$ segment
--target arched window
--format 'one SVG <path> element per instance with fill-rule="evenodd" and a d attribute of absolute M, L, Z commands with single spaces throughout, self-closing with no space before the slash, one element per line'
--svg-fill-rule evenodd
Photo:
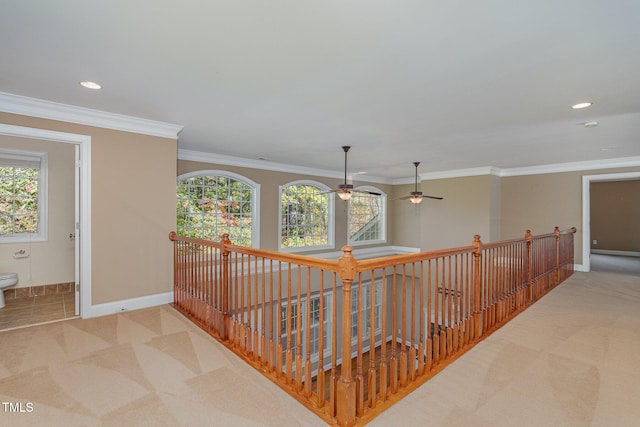
<path fill-rule="evenodd" d="M 354 192 L 349 201 L 348 219 L 349 231 L 349 237 L 348 241 L 350 245 L 382 243 L 386 242 L 386 195 L 376 188 L 367 186 L 356 189 L 370 191 L 382 194 L 376 195 Z"/>
<path fill-rule="evenodd" d="M 223 233 L 228 233 L 232 243 L 237 245 L 259 247 L 259 220 L 257 216 L 257 208 L 259 204 L 259 185 L 248 179 L 230 172 L 209 170 L 189 173 L 178 177 L 177 188 L 177 234 L 185 236 L 219 241 Z"/>
<path fill-rule="evenodd" d="M 304 250 L 334 248 L 334 229 L 333 224 L 334 220 L 333 205 L 334 198 L 333 193 L 326 193 L 331 190 L 323 184 L 311 181 L 296 181 L 280 187 L 280 250 Z"/>

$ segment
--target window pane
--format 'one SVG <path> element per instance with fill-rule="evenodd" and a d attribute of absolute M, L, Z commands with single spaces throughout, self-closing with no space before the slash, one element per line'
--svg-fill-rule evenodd
<path fill-rule="evenodd" d="M 178 181 L 177 190 L 178 201 L 176 207 L 178 233 L 187 236 L 215 240 L 220 240 L 223 234 L 227 233 L 234 244 L 245 246 L 251 246 L 251 240 L 253 223 L 252 219 L 253 189 L 247 184 L 229 177 L 204 175 L 187 178 Z"/>
<path fill-rule="evenodd" d="M 329 243 L 329 200 L 327 194 L 322 194 L 322 189 L 312 185 L 291 185 L 283 189 L 281 203 L 282 212 L 281 223 L 281 248 L 287 248 L 306 247 L 326 245 Z"/>
<path fill-rule="evenodd" d="M 5 166 L 0 168 L 0 235 L 9 236 L 24 234 L 37 234 L 39 224 L 38 191 L 39 169 L 35 168 Z"/>
<path fill-rule="evenodd" d="M 354 192 L 349 202 L 349 242 L 362 242 L 380 240 L 384 240 L 384 217 L 383 204 L 384 200 L 382 196 Z"/>

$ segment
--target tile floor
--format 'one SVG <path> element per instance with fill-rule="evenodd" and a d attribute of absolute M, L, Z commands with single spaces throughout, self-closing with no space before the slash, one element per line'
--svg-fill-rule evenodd
<path fill-rule="evenodd" d="M 77 317 L 75 314 L 75 292 L 64 292 L 55 294 L 37 296 L 15 299 L 7 299 L 5 307 L 0 310 L 0 330 L 4 330 L 61 320 Z"/>

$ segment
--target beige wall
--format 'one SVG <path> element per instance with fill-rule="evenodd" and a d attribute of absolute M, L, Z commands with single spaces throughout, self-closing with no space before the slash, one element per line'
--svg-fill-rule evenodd
<path fill-rule="evenodd" d="M 69 239 L 69 234 L 74 232 L 74 178 L 75 150 L 72 144 L 0 135 L 0 147 L 5 148 L 43 152 L 48 152 L 48 240 L 44 242 L 6 243 L 0 244 L 0 270 L 4 272 L 16 272 L 20 281 L 16 287 L 26 287 L 70 282 L 74 282 L 74 242 Z M 25 250 L 29 257 L 16 259 L 12 255 L 21 250 Z"/>
<path fill-rule="evenodd" d="M 592 182 L 590 199 L 591 213 L 591 249 L 640 252 L 640 180 L 626 180 L 624 181 L 602 182 Z M 597 240 L 597 244 L 593 244 L 593 240 Z"/>
<path fill-rule="evenodd" d="M 464 177 L 422 181 L 421 190 L 425 195 L 442 196 L 444 200 L 423 199 L 420 205 L 413 205 L 407 200 L 395 200 L 390 206 L 396 220 L 393 226 L 394 245 L 418 247 L 422 250 L 431 250 L 471 245 L 475 234 L 479 234 L 485 242 L 499 239 L 500 205 L 500 181 L 498 177 L 485 175 L 481 176 Z M 413 185 L 402 185 L 394 188 L 394 198 L 403 197 L 413 190 Z"/>
<path fill-rule="evenodd" d="M 311 180 L 322 183 L 331 188 L 336 188 L 343 180 L 309 175 L 305 175 L 248 168 L 182 160 L 178 160 L 178 175 L 203 170 L 218 170 L 232 172 L 245 177 L 260 184 L 260 248 L 277 251 L 279 247 L 278 224 L 279 205 L 278 200 L 280 186 L 296 180 Z M 347 244 L 347 204 L 336 197 L 335 202 L 335 251 Z M 392 186 L 383 184 L 369 183 L 358 181 L 353 186 L 372 185 L 389 195 Z M 387 219 L 387 245 L 392 241 L 390 224 L 393 224 L 393 212 L 389 208 Z M 309 255 L 314 252 L 304 252 Z M 389 204 L 394 203 L 388 199 Z M 375 245 L 365 245 L 370 247 Z"/>
<path fill-rule="evenodd" d="M 582 264 L 582 180 L 584 176 L 640 171 L 640 167 L 630 168 L 607 169 L 545 174 L 508 177 L 502 177 L 501 239 L 509 239 L 524 236 L 526 229 L 530 229 L 534 235 L 552 232 L 555 226 L 565 229 L 575 226 L 577 230 L 574 243 L 576 264 Z"/>
<path fill-rule="evenodd" d="M 93 305 L 172 291 L 173 276 L 172 246 L 167 234 L 175 227 L 175 191 L 177 144 L 175 140 L 36 118 L 0 113 L 0 123 L 66 132 L 91 136 L 92 249 L 91 272 Z"/>

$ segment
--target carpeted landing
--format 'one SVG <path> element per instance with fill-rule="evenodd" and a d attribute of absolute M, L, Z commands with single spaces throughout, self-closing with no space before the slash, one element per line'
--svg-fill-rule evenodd
<path fill-rule="evenodd" d="M 0 426 L 322 426 L 324 422 L 167 305 L 92 319 L 80 319 L 0 332 Z M 640 277 L 610 273 L 577 273 L 425 384 L 372 421 L 370 426 L 638 426 L 640 411 Z"/>

